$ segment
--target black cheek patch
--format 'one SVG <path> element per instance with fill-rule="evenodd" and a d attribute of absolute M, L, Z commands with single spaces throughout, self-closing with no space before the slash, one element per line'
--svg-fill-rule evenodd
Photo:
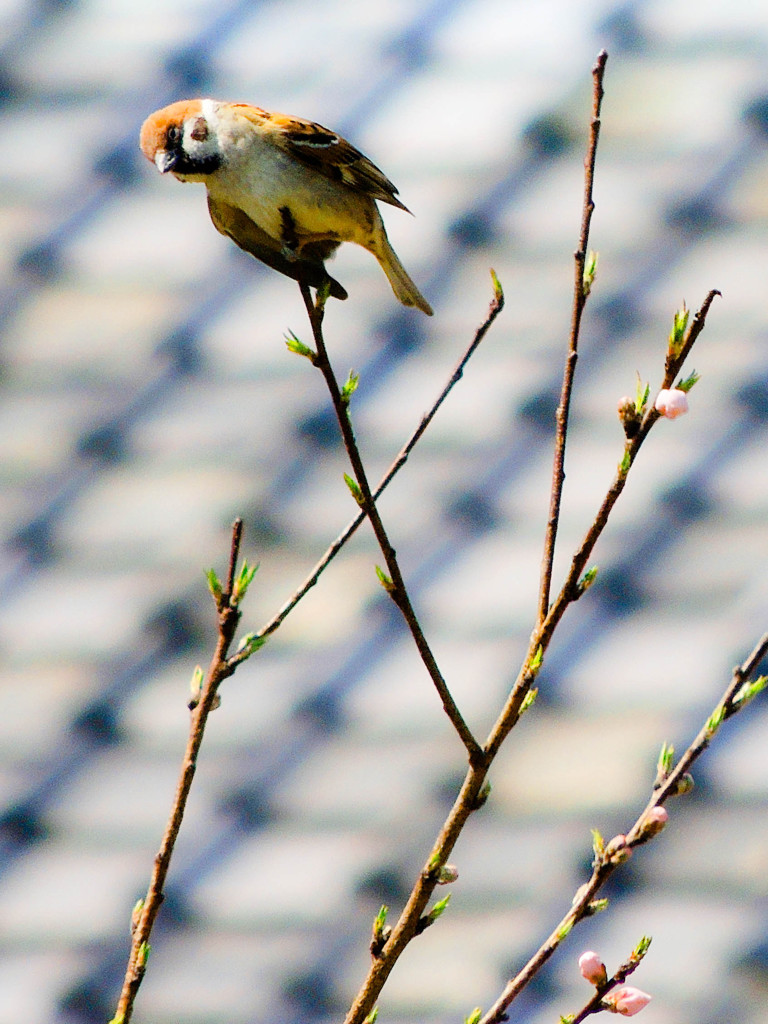
<path fill-rule="evenodd" d="M 220 156 L 215 154 L 208 155 L 204 157 L 191 157 L 183 151 L 177 151 L 172 169 L 175 174 L 188 175 L 200 175 L 211 174 L 219 170 L 222 165 L 222 161 Z"/>

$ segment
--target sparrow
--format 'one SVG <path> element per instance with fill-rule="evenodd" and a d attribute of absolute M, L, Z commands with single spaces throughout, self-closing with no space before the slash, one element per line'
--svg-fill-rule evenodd
<path fill-rule="evenodd" d="M 210 215 L 215 227 L 244 250 L 284 275 L 316 288 L 327 283 L 332 296 L 345 300 L 348 294 L 339 282 L 328 276 L 323 262 L 344 242 L 354 242 L 375 255 L 399 301 L 432 316 L 433 310 L 406 272 L 388 240 L 376 200 L 410 212 L 397 197 L 399 191 L 377 167 L 345 139 L 319 124 L 241 103 L 220 102 L 209 98 L 178 101 L 148 116 L 141 129 L 140 144 L 143 153 L 164 174 L 169 172 L 180 181 L 202 182 L 206 187 Z"/>

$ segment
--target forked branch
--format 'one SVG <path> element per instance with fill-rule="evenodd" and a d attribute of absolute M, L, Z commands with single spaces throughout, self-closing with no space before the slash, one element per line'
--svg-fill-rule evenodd
<path fill-rule="evenodd" d="M 401 612 L 428 673 L 442 702 L 445 711 L 467 751 L 470 765 L 483 761 L 483 752 L 464 719 L 452 696 L 414 610 L 395 552 L 381 518 L 368 479 L 349 415 L 349 397 L 343 393 L 332 367 L 323 336 L 324 299 L 319 295 L 314 301 L 308 285 L 299 284 L 310 322 L 316 349 L 313 361 L 322 373 L 329 392 L 356 484 L 353 493 L 365 516 L 369 519 L 387 569 L 388 577 L 381 578 L 383 583 Z"/>
<path fill-rule="evenodd" d="M 483 802 L 488 771 L 502 744 L 528 705 L 532 689 L 554 632 L 568 607 L 578 599 L 588 586 L 583 577 L 587 563 L 625 486 L 628 474 L 646 437 L 660 415 L 652 405 L 645 408 L 638 430 L 625 441 L 624 451 L 613 480 L 594 519 L 573 558 L 566 579 L 543 621 L 536 626 L 514 685 L 483 747 L 484 758 L 470 764 L 460 791 L 404 908 L 388 939 L 379 951 L 347 1015 L 345 1024 L 362 1024 L 373 1010 L 384 983 L 408 944 L 419 933 L 418 928 L 438 881 L 440 869 L 445 865 L 469 817 Z M 709 293 L 686 333 L 680 350 L 687 355 L 703 327 L 716 291 Z M 551 954 L 551 937 L 543 948 L 541 963 L 531 963 L 531 973 L 522 979 L 522 988 Z M 683 360 L 677 357 L 666 366 L 665 381 L 679 372 Z M 589 903 L 607 875 L 603 876 L 602 871 L 587 886 L 594 886 L 584 904 Z"/>

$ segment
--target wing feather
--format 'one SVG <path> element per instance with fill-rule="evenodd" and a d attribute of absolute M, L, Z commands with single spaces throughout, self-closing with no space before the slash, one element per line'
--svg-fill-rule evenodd
<path fill-rule="evenodd" d="M 410 212 L 397 197 L 398 190 L 379 168 L 341 136 L 314 122 L 261 109 L 248 104 L 232 104 L 233 109 L 252 123 L 276 146 L 327 178 L 364 192 L 376 199 Z"/>

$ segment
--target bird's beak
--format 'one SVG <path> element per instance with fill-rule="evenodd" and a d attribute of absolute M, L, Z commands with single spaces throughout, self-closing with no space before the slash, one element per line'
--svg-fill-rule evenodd
<path fill-rule="evenodd" d="M 176 155 L 172 152 L 164 150 L 158 150 L 155 156 L 154 161 L 158 169 L 162 173 L 166 173 L 171 170 L 176 162 Z"/>

